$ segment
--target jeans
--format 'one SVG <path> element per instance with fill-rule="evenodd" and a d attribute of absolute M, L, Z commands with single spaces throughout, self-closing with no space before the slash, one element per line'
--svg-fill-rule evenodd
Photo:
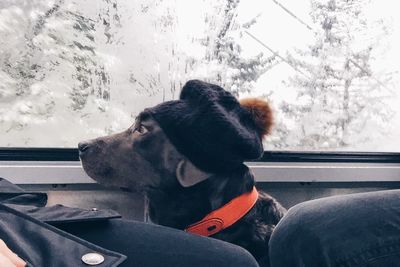
<path fill-rule="evenodd" d="M 290 209 L 285 217 L 280 221 L 272 235 L 270 242 L 270 259 L 272 267 L 352 267 L 356 266 L 379 267 L 395 267 L 400 266 L 400 189 L 331 197 L 305 202 L 297 205 Z"/>

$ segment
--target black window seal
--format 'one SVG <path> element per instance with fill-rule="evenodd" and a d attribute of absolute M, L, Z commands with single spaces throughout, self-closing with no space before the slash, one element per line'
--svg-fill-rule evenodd
<path fill-rule="evenodd" d="M 265 151 L 263 157 L 259 160 L 254 161 L 257 162 L 300 162 L 333 163 L 400 163 L 400 153 L 394 152 L 337 152 L 315 151 L 311 152 L 273 151 Z"/>
<path fill-rule="evenodd" d="M 390 152 L 327 152 L 323 151 L 319 152 L 280 151 L 266 151 L 261 159 L 249 161 L 250 162 L 296 162 L 305 163 L 310 162 L 333 163 L 400 163 L 400 153 Z M 79 156 L 77 148 L 31 148 L 13 147 L 11 148 L 0 148 L 0 161 L 79 161 Z"/>

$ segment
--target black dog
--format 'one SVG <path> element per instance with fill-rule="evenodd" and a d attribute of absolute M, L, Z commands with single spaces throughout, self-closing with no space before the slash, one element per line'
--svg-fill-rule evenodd
<path fill-rule="evenodd" d="M 239 102 L 229 93 L 217 86 L 199 81 L 189 81 L 182 90 L 180 100 L 166 102 L 157 106 L 143 111 L 138 117 L 134 125 L 125 131 L 114 135 L 99 138 L 79 144 L 80 155 L 84 169 L 89 175 L 101 184 L 126 188 L 133 191 L 139 191 L 146 195 L 149 201 L 149 214 L 152 221 L 158 224 L 197 233 L 210 232 L 206 235 L 241 246 L 249 251 L 262 266 L 269 266 L 268 249 L 269 238 L 275 226 L 285 213 L 285 209 L 268 194 L 261 192 L 257 193 L 254 188 L 255 183 L 253 174 L 242 161 L 259 157 L 262 153 L 262 137 L 269 133 L 272 122 L 271 110 L 266 102 L 258 99 L 249 99 Z M 211 213 L 221 211 L 229 217 L 238 210 L 242 213 L 229 227 L 222 226 L 227 218 L 217 218 L 205 223 L 206 228 L 202 227 L 202 218 Z M 190 229 L 200 227 L 200 232 Z M 253 204 L 251 198 L 255 196 Z"/>

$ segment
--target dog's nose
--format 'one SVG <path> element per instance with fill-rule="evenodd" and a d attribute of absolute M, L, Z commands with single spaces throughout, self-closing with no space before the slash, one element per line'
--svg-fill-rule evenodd
<path fill-rule="evenodd" d="M 80 142 L 78 145 L 78 149 L 80 153 L 82 153 L 88 150 L 89 148 L 89 143 L 85 142 Z"/>

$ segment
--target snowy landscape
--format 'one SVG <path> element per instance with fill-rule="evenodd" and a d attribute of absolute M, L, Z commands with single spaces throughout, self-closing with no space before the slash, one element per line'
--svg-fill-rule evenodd
<path fill-rule="evenodd" d="M 314 151 L 343 151 L 400 152 L 400 20 L 396 1 L 362 0 L 299 0 L 295 1 L 285 0 L 152 0 L 1 0 L 0 8 L 0 147 L 75 147 L 79 141 L 123 130 L 131 125 L 136 115 L 145 108 L 161 102 L 178 98 L 181 87 L 187 80 L 195 78 L 217 83 L 238 97 L 262 97 L 270 102 L 275 112 L 275 127 L 272 135 L 265 142 L 265 150 Z"/>

